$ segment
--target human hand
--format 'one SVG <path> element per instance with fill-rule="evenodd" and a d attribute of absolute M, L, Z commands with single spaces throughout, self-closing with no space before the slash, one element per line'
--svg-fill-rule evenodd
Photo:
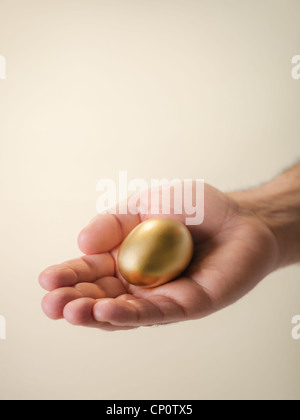
<path fill-rule="evenodd" d="M 116 262 L 119 246 L 130 231 L 142 221 L 158 215 L 120 215 L 106 214 L 98 215 L 79 235 L 79 246 L 84 256 L 47 269 L 39 277 L 40 285 L 49 292 L 43 300 L 42 305 L 45 314 L 52 319 L 64 318 L 72 324 L 112 331 L 131 329 L 143 326 L 160 325 L 201 318 L 232 304 L 252 289 L 256 284 L 278 266 L 278 245 L 274 234 L 265 222 L 245 205 L 240 206 L 238 194 L 224 194 L 209 185 L 205 185 L 205 218 L 203 224 L 198 226 L 188 226 L 194 239 L 195 251 L 191 264 L 181 277 L 171 282 L 152 289 L 141 288 L 127 283 L 118 272 Z M 186 215 L 172 215 L 168 216 L 184 222 Z"/>

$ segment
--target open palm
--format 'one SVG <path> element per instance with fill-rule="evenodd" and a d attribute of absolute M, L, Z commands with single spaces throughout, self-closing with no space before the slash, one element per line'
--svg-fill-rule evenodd
<path fill-rule="evenodd" d="M 251 290 L 255 285 L 274 269 L 276 254 L 276 241 L 271 232 L 259 218 L 239 205 L 237 200 L 205 184 L 205 219 L 202 225 L 189 227 L 195 243 L 195 253 L 191 264 L 181 277 L 171 282 L 153 289 L 147 289 L 131 285 L 122 278 L 117 269 L 116 260 L 119 246 L 130 231 L 142 221 L 152 216 L 141 213 L 137 215 L 121 215 L 105 214 L 97 216 L 79 235 L 79 244 L 84 256 L 47 269 L 39 276 L 40 285 L 49 292 L 43 300 L 42 304 L 45 314 L 54 320 L 64 318 L 72 324 L 112 331 L 129 329 L 145 326 L 165 324 L 201 318 L 234 302 Z M 169 215 L 183 222 L 186 216 Z"/>

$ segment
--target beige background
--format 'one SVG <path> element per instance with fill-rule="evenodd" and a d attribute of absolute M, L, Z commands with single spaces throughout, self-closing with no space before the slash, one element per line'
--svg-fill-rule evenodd
<path fill-rule="evenodd" d="M 245 398 L 298 399 L 300 395 L 300 342 L 291 339 L 291 318 L 300 312 L 300 268 L 295 265 L 270 276 L 245 298 L 233 306 L 204 320 L 159 328 L 141 329 L 131 332 L 110 333 L 74 327 L 62 321 L 55 322 L 47 319 L 39 308 L 43 292 L 37 284 L 38 273 L 46 266 L 80 255 L 76 243 L 77 233 L 96 212 L 96 183 L 101 178 L 117 178 L 119 169 L 127 169 L 129 177 L 158 178 L 162 177 L 201 178 L 223 190 L 247 187 L 268 179 L 299 158 L 300 111 L 300 82 L 291 78 L 291 58 L 300 53 L 299 0 L 0 0 L 0 53 L 7 59 L 7 79 L 0 82 L 0 265 L 0 313 L 7 319 L 7 341 L 0 341 L 0 399 L 118 399 L 212 399 Z"/>

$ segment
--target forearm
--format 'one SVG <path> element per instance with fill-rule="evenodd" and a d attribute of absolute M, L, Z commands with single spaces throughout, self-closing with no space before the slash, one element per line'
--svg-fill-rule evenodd
<path fill-rule="evenodd" d="M 238 192 L 230 194 L 231 198 L 238 202 L 240 208 L 253 214 L 265 223 L 273 233 L 278 245 L 278 267 L 280 267 L 295 263 L 300 262 L 300 163 L 270 182 L 259 187 L 248 191 Z"/>

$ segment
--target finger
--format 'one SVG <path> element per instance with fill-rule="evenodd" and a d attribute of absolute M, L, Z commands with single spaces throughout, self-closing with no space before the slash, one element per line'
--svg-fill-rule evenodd
<path fill-rule="evenodd" d="M 69 323 L 73 325 L 101 329 L 105 331 L 109 331 L 126 330 L 132 329 L 132 327 L 117 327 L 110 324 L 106 322 L 99 322 L 94 319 L 93 314 L 93 308 L 95 304 L 95 300 L 90 298 L 82 298 L 69 302 L 65 307 L 63 313 L 64 317 Z"/>
<path fill-rule="evenodd" d="M 78 242 L 80 248 L 82 252 L 88 255 L 101 253 L 110 251 L 123 241 L 123 240 L 128 234 L 140 221 L 139 215 L 132 215 L 130 214 L 124 215 L 102 214 L 94 218 L 91 222 L 79 235 Z"/>
<path fill-rule="evenodd" d="M 131 300 L 115 299 L 102 299 L 95 304 L 93 310 L 94 318 L 100 322 L 108 322 L 116 326 L 129 326 L 133 327 L 144 326 L 155 324 L 160 324 L 168 322 L 178 322 L 186 319 L 185 311 L 173 300 L 162 296 L 157 296 L 150 299 L 135 299 Z"/>
<path fill-rule="evenodd" d="M 75 285 L 75 290 L 79 291 L 81 293 L 82 297 L 91 298 L 95 300 L 107 297 L 104 291 L 100 288 L 94 283 L 77 283 L 79 284 Z"/>
<path fill-rule="evenodd" d="M 126 295 L 126 291 L 121 281 L 114 277 L 105 277 L 98 280 L 94 283 L 79 283 L 73 287 L 67 287 L 59 288 L 47 294 L 42 301 L 42 308 L 47 316 L 52 319 L 59 319 L 63 318 L 64 307 L 71 301 L 82 298 L 90 298 L 94 300 L 94 304 L 97 299 L 108 298 L 114 298 L 120 296 L 130 296 L 134 298 L 132 295 Z"/>
<path fill-rule="evenodd" d="M 119 296 L 115 299 L 120 300 L 128 301 L 131 300 L 135 300 L 139 298 L 131 294 L 124 294 Z"/>
<path fill-rule="evenodd" d="M 82 297 L 81 293 L 73 288 L 62 288 L 47 294 L 42 301 L 42 308 L 45 314 L 51 319 L 57 320 L 63 318 L 63 309 L 69 302 Z"/>
<path fill-rule="evenodd" d="M 95 282 L 99 277 L 111 276 L 114 274 L 115 268 L 115 264 L 113 258 L 108 252 L 104 254 L 86 256 L 66 262 L 62 264 L 54 266 L 48 268 L 40 274 L 39 279 L 40 285 L 46 290 L 51 291 L 61 287 L 68 287 L 73 286 L 78 283 L 87 282 Z"/>
<path fill-rule="evenodd" d="M 64 307 L 71 301 L 81 298 L 90 298 L 95 301 L 104 298 L 114 298 L 118 296 L 126 294 L 124 287 L 119 279 L 112 277 L 105 277 L 93 283 L 79 283 L 73 287 L 67 287 L 59 288 L 47 294 L 42 301 L 42 308 L 47 316 L 52 319 L 62 319 Z"/>
<path fill-rule="evenodd" d="M 111 298 L 115 298 L 126 293 L 125 287 L 124 286 L 120 279 L 112 276 L 109 276 L 98 279 L 93 283 L 79 283 L 75 285 L 75 289 L 81 293 L 83 297 L 89 297 L 95 299 L 95 300 L 108 297 Z"/>
<path fill-rule="evenodd" d="M 104 296 L 101 297 L 106 297 L 115 298 L 121 295 L 127 294 L 127 290 L 126 290 L 124 285 L 120 279 L 115 277 L 110 276 L 106 276 L 99 279 L 94 283 L 102 292 Z"/>

